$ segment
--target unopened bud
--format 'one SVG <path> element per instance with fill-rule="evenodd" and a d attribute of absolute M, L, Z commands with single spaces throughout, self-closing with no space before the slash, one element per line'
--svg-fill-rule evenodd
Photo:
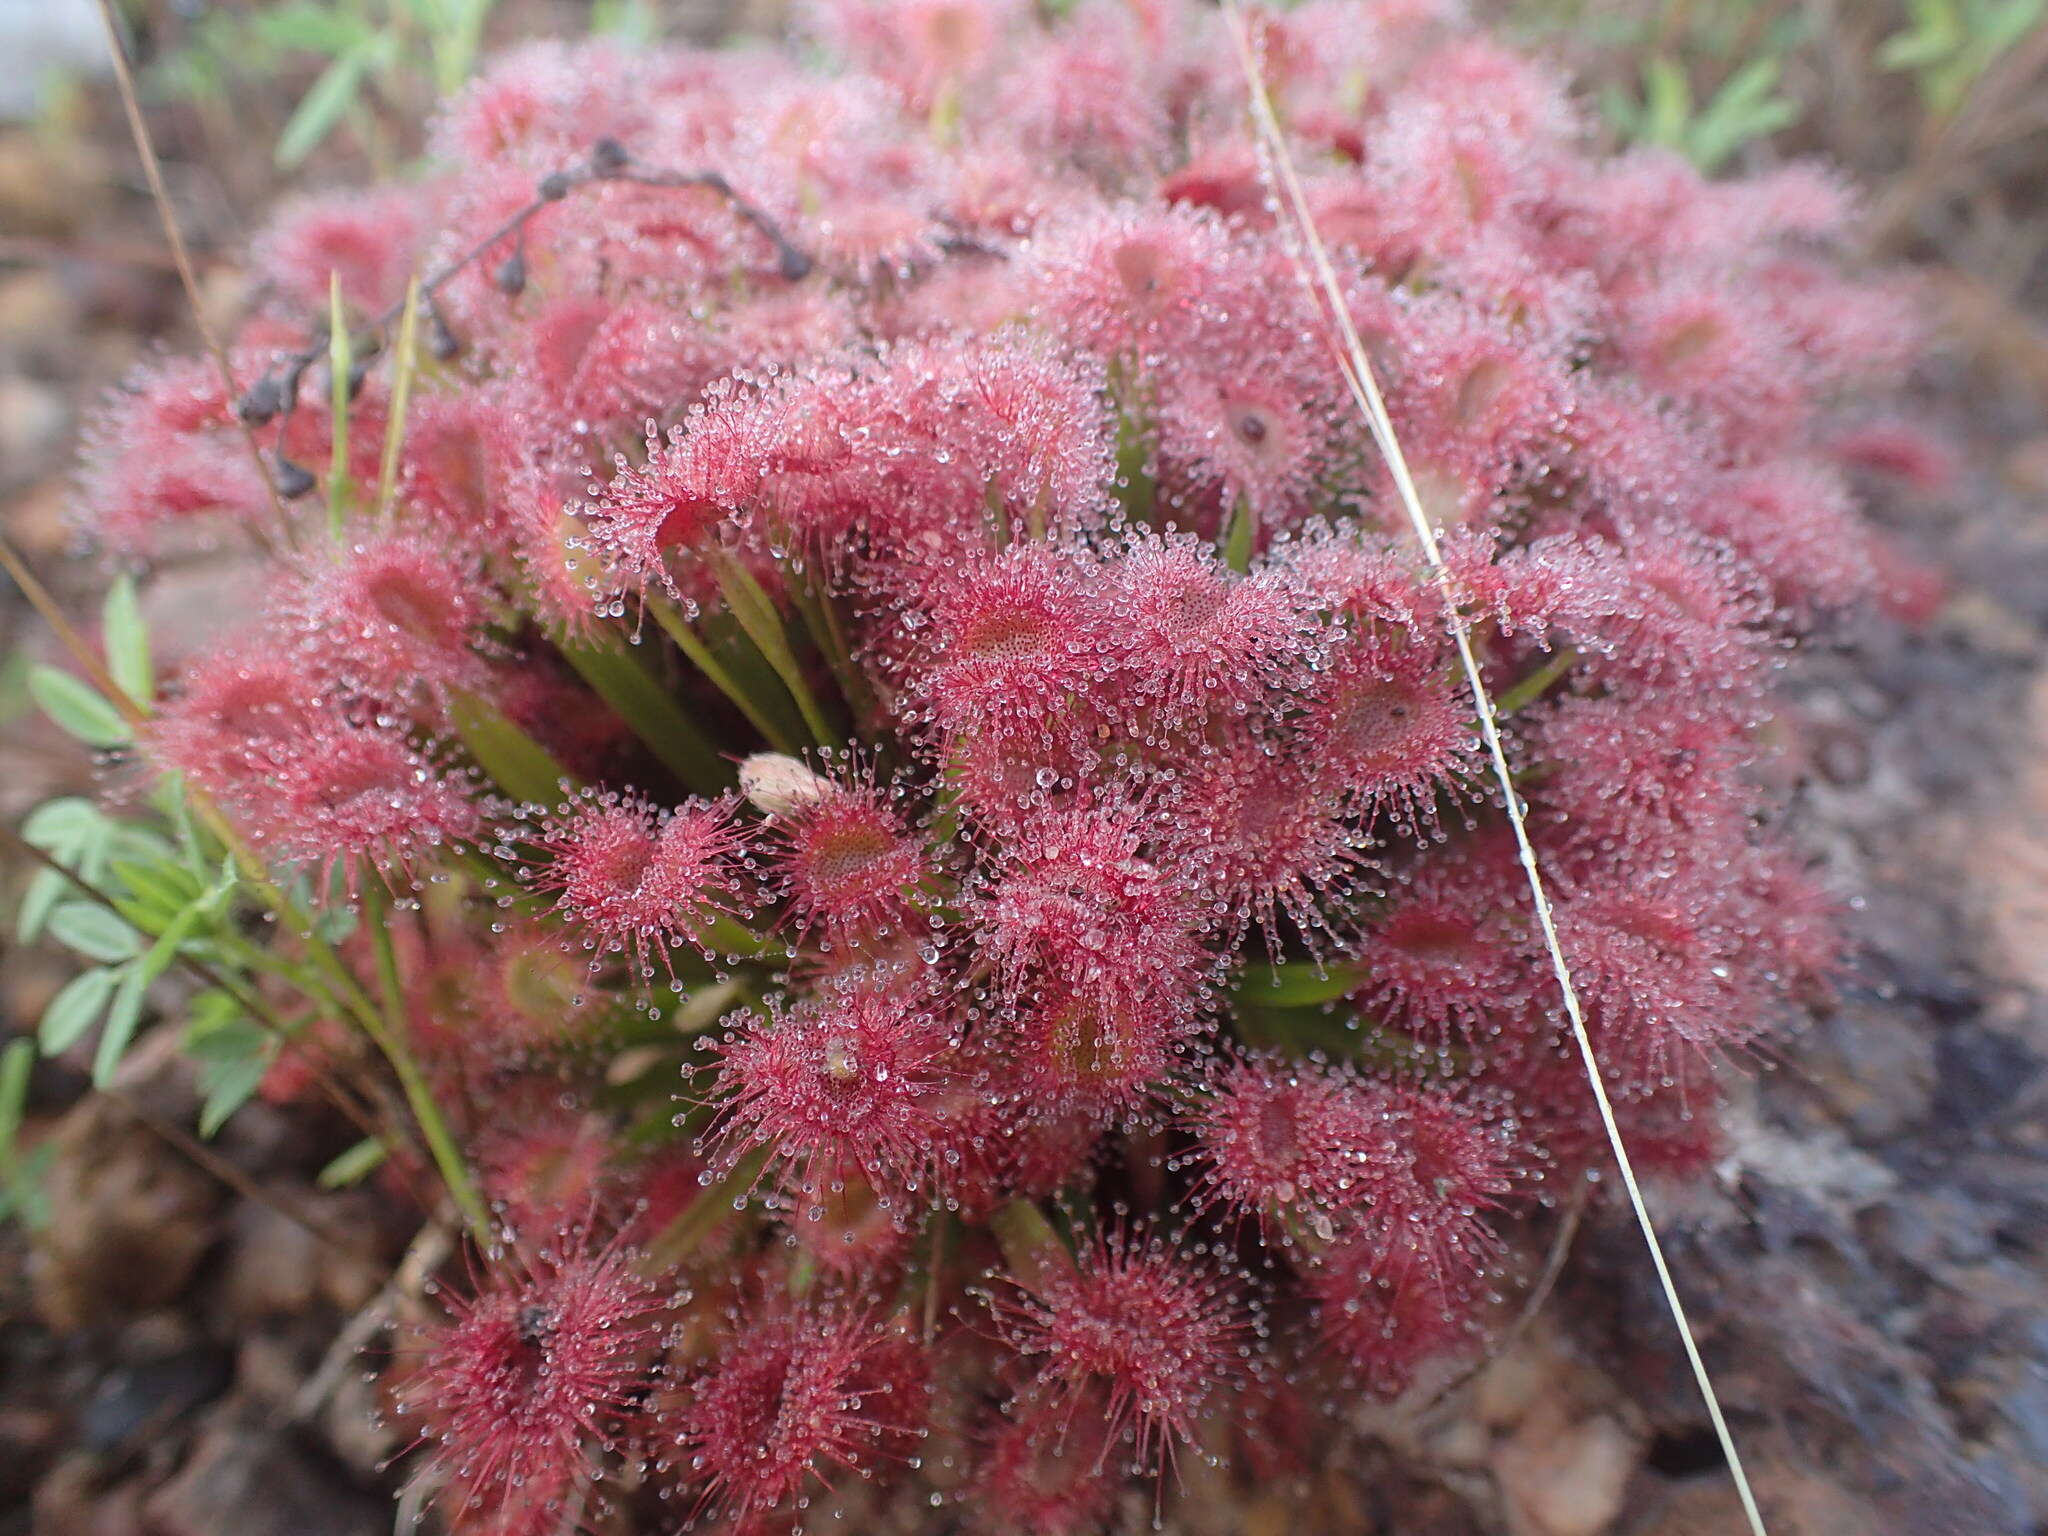
<path fill-rule="evenodd" d="M 265 424 L 276 416 L 283 409 L 284 401 L 281 381 L 273 375 L 267 373 L 241 397 L 236 406 L 237 413 L 243 421 L 253 426 Z"/>
<path fill-rule="evenodd" d="M 275 460 L 274 481 L 277 492 L 283 499 L 292 500 L 304 496 L 315 488 L 317 481 L 314 475 L 302 466 L 280 454 Z"/>
<path fill-rule="evenodd" d="M 831 783 L 795 757 L 773 752 L 756 754 L 741 762 L 739 776 L 741 791 L 755 807 L 770 816 L 788 816 L 825 797 L 832 789 Z"/>
<path fill-rule="evenodd" d="M 813 263 L 809 255 L 786 242 L 780 242 L 778 248 L 778 266 L 780 274 L 786 281 L 799 282 L 811 272 Z"/>
<path fill-rule="evenodd" d="M 509 296 L 518 296 L 526 287 L 528 272 L 523 247 L 516 248 L 494 272 L 493 281 L 498 289 Z"/>
<path fill-rule="evenodd" d="M 437 361 L 448 362 L 461 353 L 461 343 L 455 335 L 437 305 L 430 298 L 428 317 L 429 322 L 428 345 L 431 354 Z"/>

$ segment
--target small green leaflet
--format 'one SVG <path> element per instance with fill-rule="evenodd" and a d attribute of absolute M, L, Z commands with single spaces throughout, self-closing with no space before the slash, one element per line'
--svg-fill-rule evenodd
<path fill-rule="evenodd" d="M 50 936 L 88 959 L 105 964 L 124 962 L 141 953 L 141 937 L 137 930 L 117 914 L 93 903 L 80 901 L 62 904 L 51 914 L 47 925 Z"/>
<path fill-rule="evenodd" d="M 384 1161 L 388 1154 L 383 1142 L 375 1139 L 367 1139 L 356 1144 L 335 1158 L 316 1177 L 318 1187 L 329 1190 L 345 1187 L 359 1182 Z"/>
<path fill-rule="evenodd" d="M 197 1080 L 203 1099 L 199 1120 L 200 1135 L 208 1138 L 255 1093 L 276 1054 L 272 1036 L 245 1016 L 237 999 L 222 990 L 212 989 L 196 995 L 190 1003 L 190 1016 L 181 1043 L 184 1052 L 195 1063 Z"/>
<path fill-rule="evenodd" d="M 38 1042 L 44 1055 L 55 1056 L 67 1050 L 85 1036 L 98 1021 L 121 975 L 118 969 L 96 968 L 76 976 L 60 990 L 45 1009 L 38 1027 Z"/>
<path fill-rule="evenodd" d="M 111 829 L 111 822 L 95 804 L 81 797 L 65 797 L 46 802 L 32 811 L 22 824 L 21 835 L 34 846 L 61 859 L 75 857 L 90 841 L 105 837 Z"/>
<path fill-rule="evenodd" d="M 92 1066 L 92 1082 L 95 1087 L 103 1089 L 110 1085 L 140 1023 L 145 993 L 150 977 L 142 966 L 126 966 L 101 1031 Z"/>
<path fill-rule="evenodd" d="M 148 636 L 140 612 L 134 580 L 124 573 L 115 580 L 102 607 L 102 627 L 108 670 L 116 684 L 138 703 L 147 704 L 154 696 L 154 672 Z"/>
<path fill-rule="evenodd" d="M 94 689 L 71 674 L 51 666 L 39 664 L 30 669 L 28 684 L 32 697 L 49 718 L 77 740 L 96 748 L 113 748 L 130 742 L 130 729 L 113 706 Z"/>

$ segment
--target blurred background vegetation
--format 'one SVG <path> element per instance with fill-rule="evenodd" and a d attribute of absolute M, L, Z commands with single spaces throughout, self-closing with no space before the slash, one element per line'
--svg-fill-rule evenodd
<path fill-rule="evenodd" d="M 1482 0 L 1475 8 L 1530 45 L 1569 64 L 1586 84 L 1600 124 L 1613 140 L 1677 148 L 1710 172 L 1765 141 L 1793 151 L 1820 143 L 1875 176 L 2041 129 L 2048 107 L 2026 87 L 2041 82 L 2048 0 Z M 702 42 L 776 24 L 787 5 L 771 0 L 313 0 L 230 0 L 118 0 L 150 101 L 190 113 L 186 148 L 209 151 L 225 176 L 261 146 L 273 171 L 291 172 L 309 160 L 389 175 L 417 149 L 419 125 L 434 100 L 461 85 L 486 47 L 535 36 L 611 35 L 636 46 L 673 36 Z M 8 0 L 0 6 L 0 39 L 20 65 L 0 88 L 0 111 L 58 136 L 89 119 L 104 48 L 96 0 Z"/>

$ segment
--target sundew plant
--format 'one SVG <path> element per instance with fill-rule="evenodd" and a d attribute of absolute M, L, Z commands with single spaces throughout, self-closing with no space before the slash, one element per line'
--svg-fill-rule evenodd
<path fill-rule="evenodd" d="M 1491 695 L 1604 1085 L 1639 1168 L 1695 1176 L 1715 1159 L 1718 1084 L 1827 988 L 1840 941 L 1756 767 L 1775 669 L 1800 638 L 1859 606 L 1913 610 L 1925 586 L 1861 521 L 1853 477 L 1926 470 L 1927 450 L 1882 410 L 1920 346 L 1909 293 L 1844 261 L 1853 199 L 1813 166 L 1715 182 L 1661 148 L 1602 156 L 1565 85 L 1435 0 L 1313 4 L 1249 17 L 1250 41 L 1306 211 L 1442 552 L 1427 566 L 1274 190 L 1227 19 L 1194 3 L 832 0 L 803 10 L 792 42 L 708 51 L 535 44 L 499 59 L 438 118 L 425 176 L 284 205 L 249 253 L 259 298 L 218 355 L 153 363 L 102 414 L 81 476 L 81 528 L 127 562 L 206 537 L 262 552 L 245 612 L 160 690 L 122 587 L 93 680 L 43 679 L 55 711 L 125 757 L 121 821 L 72 801 L 41 817 L 42 841 L 119 919 L 51 876 L 37 913 L 103 963 L 60 998 L 59 1045 L 97 1026 L 110 1067 L 160 974 L 202 972 L 184 1027 L 218 1120 L 252 1092 L 363 1127 L 338 1166 L 469 1230 L 431 1321 L 395 1343 L 383 1388 L 423 1494 L 454 1531 L 898 1529 L 1077 1532 L 1173 1506 L 1193 1475 L 1263 1479 L 1319 1463 L 1370 1401 L 1440 1391 L 1511 1317 L 1528 1257 L 1610 1157 L 1453 641 L 1462 636 Z"/>

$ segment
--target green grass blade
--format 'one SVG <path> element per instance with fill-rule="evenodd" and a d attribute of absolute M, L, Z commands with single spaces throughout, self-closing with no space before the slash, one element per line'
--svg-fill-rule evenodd
<path fill-rule="evenodd" d="M 615 710 L 656 758 L 683 783 L 699 794 L 716 795 L 736 783 L 736 766 L 721 757 L 713 744 L 655 678 L 641 659 L 616 637 L 607 636 L 591 642 L 565 641 L 557 647 L 578 675 Z"/>
<path fill-rule="evenodd" d="M 549 751 L 484 698 L 473 693 L 458 691 L 449 698 L 449 716 L 459 739 L 485 773 L 510 797 L 538 804 L 558 804 L 566 786 L 573 786 L 577 780 Z"/>

